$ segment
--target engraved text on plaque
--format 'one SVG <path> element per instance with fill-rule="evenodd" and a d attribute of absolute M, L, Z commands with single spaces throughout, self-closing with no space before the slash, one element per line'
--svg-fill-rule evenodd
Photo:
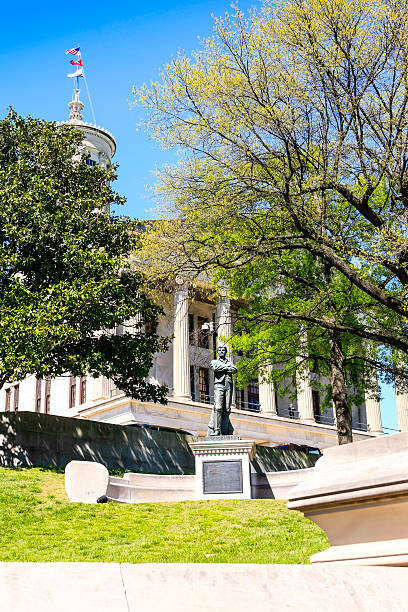
<path fill-rule="evenodd" d="M 243 493 L 242 460 L 224 460 L 222 461 L 203 461 L 203 491 L 205 494 L 218 493 Z"/>

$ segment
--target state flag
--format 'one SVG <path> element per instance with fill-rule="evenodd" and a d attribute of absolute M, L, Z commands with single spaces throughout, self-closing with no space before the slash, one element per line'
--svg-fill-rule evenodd
<path fill-rule="evenodd" d="M 84 68 L 80 67 L 73 73 L 68 74 L 67 77 L 71 78 L 74 77 L 83 77 L 83 69 Z"/>

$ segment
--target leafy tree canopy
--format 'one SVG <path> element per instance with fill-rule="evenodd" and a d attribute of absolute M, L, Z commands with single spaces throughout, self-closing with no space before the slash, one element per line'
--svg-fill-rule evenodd
<path fill-rule="evenodd" d="M 139 399 L 163 401 L 166 389 L 146 382 L 154 353 L 165 349 L 167 343 L 154 332 L 161 309 L 145 297 L 143 275 L 132 269 L 131 254 L 138 250 L 140 237 L 134 221 L 104 213 L 111 203 L 122 204 L 125 200 L 112 190 L 111 183 L 116 177 L 115 168 L 89 167 L 78 153 L 84 136 L 72 127 L 30 118 L 22 118 L 12 110 L 0 124 L 0 384 L 20 379 L 30 374 L 56 376 L 68 372 L 78 375 L 106 376 L 129 395 Z M 133 322 L 122 335 L 115 335 L 115 328 L 124 321 Z"/>
<path fill-rule="evenodd" d="M 163 194 L 175 203 L 187 189 L 201 203 L 208 201 L 203 214 L 212 214 L 212 204 L 232 193 L 235 208 L 246 218 L 261 209 L 268 224 L 259 230 L 258 240 L 240 248 L 243 256 L 255 251 L 268 256 L 286 249 L 304 251 L 321 258 L 377 303 L 395 313 L 398 323 L 389 335 L 388 343 L 406 352 L 408 348 L 406 319 L 408 304 L 408 232 L 406 211 L 408 206 L 408 125 L 406 118 L 408 99 L 408 14 L 405 0 L 289 0 L 276 4 L 267 0 L 247 17 L 238 10 L 231 16 L 216 20 L 214 36 L 203 43 L 203 48 L 191 57 L 178 56 L 165 68 L 159 81 L 136 92 L 139 101 L 149 109 L 149 126 L 152 136 L 167 146 L 179 148 L 185 155 L 178 166 L 161 171 Z"/>
<path fill-rule="evenodd" d="M 406 0 L 284 0 L 280 3 L 264 0 L 260 9 L 245 15 L 237 8 L 233 15 L 215 21 L 214 35 L 192 57 L 179 56 L 163 69 L 160 80 L 135 92 L 138 101 L 149 110 L 148 129 L 161 144 L 181 150 L 180 164 L 160 170 L 158 193 L 164 199 L 163 222 L 155 225 L 147 244 L 170 275 L 183 264 L 190 273 L 200 274 L 205 267 L 211 277 L 227 281 L 236 297 L 250 300 L 245 316 L 259 325 L 237 344 L 255 342 L 257 334 L 268 334 L 266 345 L 285 360 L 285 349 L 290 347 L 288 362 L 299 368 L 299 356 L 318 353 L 320 364 L 328 364 L 332 385 L 341 390 L 339 405 L 346 405 L 346 380 L 362 381 L 370 388 L 370 367 L 380 366 L 385 377 L 393 373 L 403 381 L 406 377 L 404 361 L 390 350 L 408 352 L 408 225 L 408 124 L 406 120 L 408 100 L 408 16 Z M 298 341 L 284 344 L 289 328 Z M 274 332 L 264 326 L 269 320 Z M 306 330 L 307 347 L 302 346 Z"/>

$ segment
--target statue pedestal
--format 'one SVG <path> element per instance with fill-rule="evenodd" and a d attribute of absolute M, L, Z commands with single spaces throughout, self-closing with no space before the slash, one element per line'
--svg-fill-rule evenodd
<path fill-rule="evenodd" d="M 255 453 L 256 445 L 254 440 L 242 440 L 235 436 L 219 436 L 190 443 L 189 445 L 195 457 L 196 477 L 196 499 L 251 499 L 250 462 Z"/>

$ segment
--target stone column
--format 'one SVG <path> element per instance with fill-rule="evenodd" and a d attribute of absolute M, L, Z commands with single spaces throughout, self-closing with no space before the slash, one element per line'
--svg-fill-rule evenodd
<path fill-rule="evenodd" d="M 398 381 L 395 381 L 396 402 L 398 423 L 398 427 L 401 432 L 408 431 L 408 392 L 406 388 L 399 388 Z M 399 365 L 400 367 L 404 365 L 406 361 L 406 356 L 402 352 L 398 354 L 399 360 Z"/>
<path fill-rule="evenodd" d="M 227 289 L 223 286 L 220 291 L 221 296 L 217 303 L 216 316 L 217 340 L 217 346 L 224 346 L 227 340 L 232 334 L 232 325 L 230 304 L 230 300 L 227 294 Z M 236 389 L 234 385 L 234 391 L 231 406 L 232 410 L 236 408 L 236 395 L 235 397 Z M 233 361 L 230 349 L 227 350 L 227 358 Z"/>
<path fill-rule="evenodd" d="M 221 290 L 221 297 L 217 304 L 217 345 L 224 345 L 226 339 L 230 338 L 232 331 L 232 327 L 230 305 L 230 299 L 227 297 L 226 290 Z M 224 340 L 221 340 L 221 337 L 225 339 Z"/>
<path fill-rule="evenodd" d="M 371 433 L 379 434 L 383 434 L 381 415 L 380 404 L 378 396 L 378 385 L 376 373 L 374 370 L 372 374 L 373 378 L 373 387 L 377 388 L 370 392 L 366 392 L 365 397 L 366 417 L 368 428 Z"/>
<path fill-rule="evenodd" d="M 260 374 L 259 379 L 259 391 L 260 409 L 261 413 L 266 414 L 273 415 L 277 415 L 276 401 L 275 396 L 275 391 L 273 383 L 270 379 L 270 374 L 272 370 L 272 366 L 268 365 L 263 368 Z"/>
<path fill-rule="evenodd" d="M 408 431 L 408 393 L 399 393 L 397 388 L 396 393 L 396 400 L 398 423 L 398 427 L 401 432 Z"/>
<path fill-rule="evenodd" d="M 377 398 L 368 397 L 366 396 L 365 400 L 366 412 L 367 423 L 370 433 L 382 434 L 383 433 L 380 407 L 380 403 Z"/>
<path fill-rule="evenodd" d="M 310 369 L 306 366 L 302 366 L 301 370 L 297 372 L 296 376 L 297 394 L 297 402 L 299 418 L 302 422 L 309 423 L 314 423 L 315 421 L 313 407 L 313 402 L 312 389 L 310 385 Z"/>
<path fill-rule="evenodd" d="M 173 352 L 173 382 L 174 396 L 180 398 L 191 399 L 190 378 L 189 330 L 188 319 L 188 292 L 181 278 L 176 279 L 177 286 L 174 295 L 174 329 Z"/>

